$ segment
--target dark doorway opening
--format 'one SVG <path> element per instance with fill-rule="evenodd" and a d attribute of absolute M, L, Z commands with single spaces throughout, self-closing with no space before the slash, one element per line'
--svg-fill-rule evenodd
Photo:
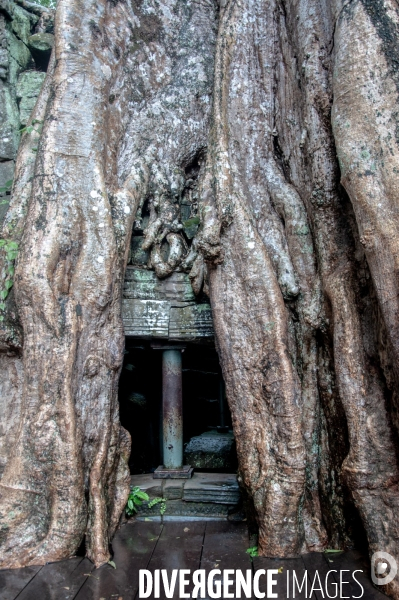
<path fill-rule="evenodd" d="M 152 473 L 162 462 L 162 353 L 153 349 L 149 341 L 126 338 L 126 346 L 124 363 L 120 380 L 119 395 L 121 424 L 130 432 L 132 439 L 132 448 L 129 466 L 132 474 Z M 221 433 L 232 436 L 231 416 L 225 397 L 221 402 L 221 385 L 222 381 L 218 357 L 213 345 L 187 344 L 182 356 L 183 370 L 183 441 L 186 446 L 196 436 L 217 436 Z M 235 472 L 237 467 L 235 447 L 233 442 L 227 465 L 211 468 L 202 469 L 194 465 L 196 471 Z"/>

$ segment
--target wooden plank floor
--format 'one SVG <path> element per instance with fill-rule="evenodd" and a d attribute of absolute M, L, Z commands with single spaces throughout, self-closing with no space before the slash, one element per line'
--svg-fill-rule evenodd
<path fill-rule="evenodd" d="M 166 568 L 169 580 L 173 569 L 203 569 L 208 573 L 214 569 L 227 570 L 241 570 L 245 576 L 248 570 L 269 569 L 280 569 L 274 589 L 280 599 L 292 598 L 321 600 L 327 596 L 317 589 L 317 574 L 324 585 L 327 572 L 334 571 L 329 576 L 329 593 L 332 598 L 339 583 L 339 571 L 346 569 L 351 572 L 359 568 L 364 571 L 355 575 L 364 589 L 363 600 L 383 600 L 387 597 L 372 586 L 368 572 L 367 561 L 356 551 L 335 555 L 309 554 L 297 559 L 277 559 L 255 558 L 252 562 L 246 551 L 249 545 L 247 532 L 245 524 L 211 521 L 189 522 L 185 521 L 160 523 L 136 521 L 122 526 L 113 540 L 114 561 L 117 569 L 107 564 L 96 571 L 88 559 L 75 558 L 39 567 L 28 567 L 24 569 L 0 570 L 0 600 L 138 600 L 138 569 L 147 569 L 152 572 Z M 344 597 L 360 596 L 360 587 L 352 582 L 344 585 L 342 593 Z M 300 587 L 306 580 L 308 592 L 295 590 L 295 597 L 292 592 L 292 574 L 294 570 Z M 265 577 L 260 579 L 260 590 L 267 593 Z M 228 591 L 235 594 L 234 573 Z M 179 598 L 178 581 L 172 598 Z M 287 595 L 287 571 L 290 583 L 290 593 Z M 166 598 L 161 584 L 160 600 Z M 309 596 L 313 584 L 314 592 Z"/>

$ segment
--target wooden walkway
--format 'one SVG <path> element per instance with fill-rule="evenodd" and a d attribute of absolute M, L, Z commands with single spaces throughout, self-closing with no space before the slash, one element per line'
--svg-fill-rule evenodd
<path fill-rule="evenodd" d="M 385 600 L 386 596 L 374 588 L 369 580 L 367 563 L 354 551 L 329 558 L 321 554 L 309 554 L 297 559 L 273 559 L 255 558 L 252 562 L 246 551 L 248 547 L 248 537 L 245 524 L 235 524 L 220 521 L 174 522 L 161 523 L 136 521 L 122 526 L 113 541 L 115 569 L 108 564 L 96 570 L 87 558 L 75 558 L 43 566 L 12 570 L 0 570 L 0 600 L 133 600 L 138 598 L 138 569 L 167 569 L 169 574 L 172 569 L 207 569 L 241 569 L 244 573 L 248 569 L 279 569 L 283 572 L 277 576 L 277 586 L 273 588 L 279 599 L 287 599 L 286 584 L 286 572 L 295 570 L 297 578 L 301 582 L 306 569 L 308 580 L 308 595 L 317 569 L 322 581 L 329 570 L 347 570 L 363 569 L 364 573 L 357 573 L 356 577 L 364 588 L 363 600 Z M 343 588 L 343 597 L 360 596 L 360 586 L 347 584 Z M 315 591 L 312 596 L 315 600 L 323 600 L 321 591 Z M 308 597 L 303 592 L 294 596 L 301 599 Z M 266 592 L 266 584 L 260 583 L 260 590 Z M 174 598 L 180 598 L 177 584 Z M 166 598 L 161 585 L 160 599 Z M 333 596 L 333 588 L 328 591 Z"/>

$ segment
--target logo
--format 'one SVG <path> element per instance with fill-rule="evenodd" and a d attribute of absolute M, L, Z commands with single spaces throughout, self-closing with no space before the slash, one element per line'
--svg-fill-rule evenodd
<path fill-rule="evenodd" d="M 398 571 L 396 560 L 389 553 L 380 551 L 373 554 L 371 560 L 371 577 L 374 584 L 379 585 L 386 585 L 393 581 L 393 580 L 397 574 L 397 569 Z"/>

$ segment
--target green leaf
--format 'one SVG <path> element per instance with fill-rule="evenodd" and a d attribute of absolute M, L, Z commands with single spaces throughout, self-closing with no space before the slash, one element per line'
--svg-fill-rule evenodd
<path fill-rule="evenodd" d="M 324 549 L 324 553 L 329 554 L 338 553 L 342 553 L 343 551 L 344 550 L 334 549 L 326 549 L 325 551 Z"/>
<path fill-rule="evenodd" d="M 11 290 L 10 289 L 13 285 L 13 280 L 9 279 L 8 280 L 7 279 L 5 283 L 5 287 L 7 290 Z"/>
<path fill-rule="evenodd" d="M 0 302 L 0 310 L 4 311 L 6 307 L 6 304 L 4 302 Z"/>
<path fill-rule="evenodd" d="M 149 499 L 149 498 L 148 494 L 140 490 L 136 494 L 137 497 L 145 501 L 148 501 Z"/>
<path fill-rule="evenodd" d="M 258 547 L 256 546 L 254 546 L 247 549 L 246 552 L 248 554 L 253 558 L 258 556 Z"/>
<path fill-rule="evenodd" d="M 107 564 L 108 564 L 115 569 L 116 569 L 116 565 L 114 561 L 110 560 Z"/>
<path fill-rule="evenodd" d="M 183 222 L 184 227 L 188 228 L 193 226 L 194 225 L 198 225 L 200 222 L 200 218 L 197 216 Z"/>
<path fill-rule="evenodd" d="M 4 316 L 0 315 L 0 322 L 3 322 L 4 320 Z"/>
<path fill-rule="evenodd" d="M 0 291 L 0 298 L 1 300 L 5 300 L 7 298 L 8 294 L 8 290 L 3 289 L 3 290 Z"/>
<path fill-rule="evenodd" d="M 34 132 L 34 128 L 31 124 L 30 126 L 26 126 L 20 129 L 19 132 L 22 133 L 26 132 L 27 133 L 32 133 L 33 130 Z"/>

